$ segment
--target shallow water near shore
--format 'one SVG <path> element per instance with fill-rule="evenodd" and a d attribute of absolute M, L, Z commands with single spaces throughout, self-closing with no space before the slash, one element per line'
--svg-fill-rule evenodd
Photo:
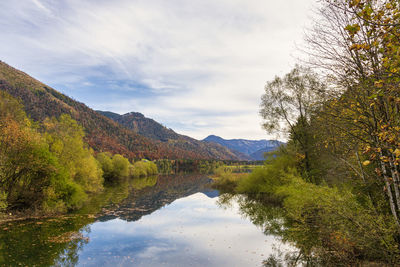
<path fill-rule="evenodd" d="M 221 205 L 219 201 L 219 192 L 209 187 L 210 180 L 207 176 L 190 174 L 145 178 L 114 187 L 108 189 L 79 211 L 74 214 L 41 220 L 28 220 L 3 224 L 0 236 L 0 265 L 45 266 L 261 266 L 266 259 L 276 251 L 289 251 L 294 249 L 284 244 L 277 237 L 266 235 L 248 219 L 241 215 L 238 204 L 233 200 L 227 205 Z"/>

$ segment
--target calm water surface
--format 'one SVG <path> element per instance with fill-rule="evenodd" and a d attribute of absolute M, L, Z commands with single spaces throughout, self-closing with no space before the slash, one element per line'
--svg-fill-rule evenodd
<path fill-rule="evenodd" d="M 62 217 L 43 220 L 33 220 L 3 225 L 0 237 L 0 265 L 19 266 L 162 266 L 262 266 L 263 261 L 276 251 L 287 251 L 292 249 L 273 236 L 264 234 L 261 229 L 240 214 L 238 204 L 233 200 L 227 205 L 219 204 L 218 192 L 209 188 L 209 178 L 202 175 L 177 175 L 146 178 L 109 188 L 76 214 Z"/>

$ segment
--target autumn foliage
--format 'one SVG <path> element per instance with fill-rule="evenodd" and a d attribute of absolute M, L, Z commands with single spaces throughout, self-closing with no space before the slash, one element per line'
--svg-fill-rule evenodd
<path fill-rule="evenodd" d="M 93 151 L 85 141 L 85 134 L 83 128 L 68 115 L 64 114 L 58 117 L 45 118 L 43 123 L 35 123 L 27 117 L 21 104 L 6 92 L 0 91 L 0 212 L 6 210 L 26 210 L 49 213 L 54 212 L 63 212 L 81 207 L 90 195 L 103 190 L 104 180 L 114 180 L 119 181 L 130 176 L 135 177 L 141 177 L 158 173 L 154 162 L 143 162 L 141 166 L 131 164 L 128 159 L 119 154 L 99 153 L 96 158 Z M 135 175 L 138 171 L 141 175 Z"/>

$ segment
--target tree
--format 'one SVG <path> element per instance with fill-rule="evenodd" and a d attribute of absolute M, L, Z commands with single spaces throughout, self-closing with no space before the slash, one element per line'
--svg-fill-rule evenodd
<path fill-rule="evenodd" d="M 1 195 L 0 204 L 1 208 L 16 209 L 28 209 L 30 208 L 38 210 L 57 211 L 64 210 L 72 200 L 79 198 L 79 191 L 75 190 L 74 184 L 68 182 L 68 176 L 63 170 L 59 164 L 57 158 L 49 151 L 49 147 L 45 139 L 37 130 L 26 116 L 19 102 L 4 92 L 0 92 L 0 197 Z"/>
<path fill-rule="evenodd" d="M 262 99 L 260 114 L 264 120 L 263 126 L 269 134 L 276 131 L 291 135 L 292 140 L 300 145 L 300 150 L 304 159 L 304 166 L 305 175 L 308 176 L 311 170 L 310 161 L 310 134 L 309 123 L 312 115 L 325 95 L 326 86 L 319 79 L 315 73 L 308 69 L 298 66 L 296 66 L 293 70 L 282 78 L 276 77 L 265 86 L 265 92 Z"/>
<path fill-rule="evenodd" d="M 362 162 L 364 166 L 372 165 L 375 170 L 375 178 L 383 188 L 393 217 L 400 228 L 400 111 L 400 56 L 398 52 L 400 48 L 400 2 L 393 0 L 326 0 L 319 12 L 320 16 L 313 29 L 308 36 L 309 52 L 312 65 L 326 69 L 341 94 L 332 95 L 333 99 L 324 111 L 327 119 L 325 122 L 336 128 L 336 132 L 343 136 L 341 146 L 347 146 L 358 159 L 361 153 L 368 158 Z M 360 164 L 358 176 L 364 177 L 363 168 Z"/>
<path fill-rule="evenodd" d="M 50 146 L 50 151 L 56 155 L 62 165 L 69 173 L 74 181 L 80 185 L 86 192 L 96 192 L 102 190 L 103 186 L 102 170 L 101 169 L 93 155 L 93 151 L 89 149 L 87 145 L 84 141 L 84 132 L 82 127 L 68 115 L 63 114 L 58 119 L 54 118 L 45 120 L 46 138 Z"/>

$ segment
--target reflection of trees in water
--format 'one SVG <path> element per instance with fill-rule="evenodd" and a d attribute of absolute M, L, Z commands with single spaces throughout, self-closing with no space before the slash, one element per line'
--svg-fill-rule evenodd
<path fill-rule="evenodd" d="M 239 211 L 242 216 L 250 219 L 252 223 L 261 228 L 266 235 L 273 235 L 279 237 L 285 237 L 283 236 L 285 229 L 283 211 L 280 206 L 275 204 L 275 203 L 268 205 L 257 200 L 248 197 L 244 195 L 224 194 L 219 197 L 218 203 L 219 207 L 230 206 L 236 202 L 239 206 Z"/>
<path fill-rule="evenodd" d="M 296 266 L 300 265 L 309 266 L 326 266 L 325 263 L 311 253 L 307 253 L 310 249 L 307 239 L 299 239 L 298 236 L 293 235 L 290 222 L 285 216 L 284 211 L 276 199 L 271 198 L 267 195 L 257 197 L 257 199 L 243 195 L 231 194 L 227 193 L 220 196 L 218 201 L 218 205 L 223 208 L 231 207 L 235 203 L 237 203 L 239 207 L 239 211 L 242 216 L 249 219 L 253 224 L 257 226 L 263 231 L 265 235 L 271 235 L 277 238 L 283 243 L 289 244 L 295 247 L 295 248 L 289 251 L 282 251 L 280 248 L 274 247 L 274 252 L 267 259 L 262 262 L 263 266 L 272 266 L 276 267 L 285 266 Z"/>
<path fill-rule="evenodd" d="M 78 252 L 88 241 L 83 234 L 90 229 L 83 227 L 95 220 L 86 216 L 64 216 L 58 218 L 48 219 L 40 221 L 34 220 L 18 222 L 8 226 L 6 231 L 2 225 L 4 231 L 0 231 L 0 266 L 74 266 L 78 260 Z M 59 240 L 64 234 L 71 232 L 71 237 L 64 240 Z"/>
<path fill-rule="evenodd" d="M 83 246 L 88 243 L 87 239 L 81 238 L 83 239 L 75 239 L 69 242 L 68 243 L 66 248 L 62 251 L 61 252 L 54 261 L 54 266 L 76 266 L 79 261 L 79 259 L 78 252 L 83 249 Z"/>
<path fill-rule="evenodd" d="M 117 205 L 111 205 L 103 210 L 103 215 L 98 218 L 99 220 L 104 221 L 110 220 L 115 218 L 119 218 L 128 221 L 134 221 L 138 220 L 143 216 L 148 215 L 166 205 L 171 203 L 177 199 L 191 195 L 200 191 L 206 190 L 210 180 L 207 176 L 200 174 L 178 174 L 176 175 L 167 175 L 159 176 L 156 182 L 153 186 L 144 187 L 139 190 L 130 191 L 127 197 Z"/>

